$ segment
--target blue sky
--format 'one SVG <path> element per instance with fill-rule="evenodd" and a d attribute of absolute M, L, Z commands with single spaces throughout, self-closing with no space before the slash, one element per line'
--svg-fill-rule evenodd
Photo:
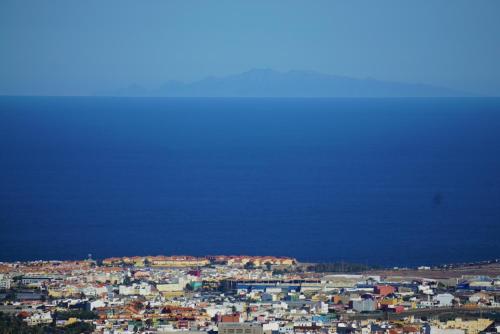
<path fill-rule="evenodd" d="M 96 91 L 117 88 L 137 83 L 151 88 L 169 80 L 193 81 L 210 75 L 221 76 L 245 71 L 252 68 L 270 68 L 281 71 L 298 69 L 363 78 L 434 84 L 486 95 L 500 95 L 500 0 L 450 0 L 308 1 L 192 1 L 70 0 L 1 0 L 0 8 L 0 94 L 85 95 Z"/>

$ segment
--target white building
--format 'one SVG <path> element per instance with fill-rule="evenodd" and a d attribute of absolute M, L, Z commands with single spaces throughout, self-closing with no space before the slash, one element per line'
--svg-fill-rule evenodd
<path fill-rule="evenodd" d="M 7 275 L 1 274 L 0 275 L 0 289 L 10 289 L 11 285 L 11 279 Z"/>
<path fill-rule="evenodd" d="M 151 285 L 145 282 L 140 282 L 142 283 L 138 284 L 135 283 L 130 286 L 120 285 L 119 288 L 119 294 L 122 295 L 140 295 L 144 296 L 151 295 Z"/>
<path fill-rule="evenodd" d="M 485 302 L 489 302 L 493 300 L 492 296 L 485 292 L 479 292 L 475 293 L 469 297 L 469 301 L 473 303 L 477 303 L 481 301 Z"/>
<path fill-rule="evenodd" d="M 100 300 L 91 301 L 90 304 L 90 309 L 91 311 L 95 309 L 96 308 L 101 307 L 105 307 L 106 305 L 106 304 L 103 300 L 99 299 Z"/>
<path fill-rule="evenodd" d="M 442 294 L 437 294 L 437 295 L 433 297 L 433 301 L 438 305 L 436 306 L 445 307 L 452 306 L 452 302 L 454 298 L 454 296 L 448 293 L 444 293 Z"/>

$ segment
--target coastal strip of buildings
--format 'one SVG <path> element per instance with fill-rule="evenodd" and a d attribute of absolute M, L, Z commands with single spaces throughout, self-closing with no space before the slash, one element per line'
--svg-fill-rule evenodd
<path fill-rule="evenodd" d="M 421 268 L 418 275 L 408 276 L 397 274 L 390 276 L 369 273 L 321 273 L 305 270 L 293 258 L 266 256 L 138 256 L 111 258 L 98 262 L 92 260 L 74 261 L 43 261 L 0 263 L 0 312 L 23 322 L 26 326 L 55 327 L 62 331 L 73 326 L 84 325 L 96 333 L 172 333 L 269 334 L 348 334 L 481 334 L 498 332 L 500 316 L 500 273 L 488 275 L 442 275 L 438 278 L 425 277 L 431 272 L 426 268 Z"/>

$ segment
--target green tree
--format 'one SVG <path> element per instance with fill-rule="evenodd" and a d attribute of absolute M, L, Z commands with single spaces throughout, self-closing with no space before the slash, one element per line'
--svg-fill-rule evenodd
<path fill-rule="evenodd" d="M 62 333 L 73 334 L 89 334 L 93 332 L 95 328 L 92 324 L 84 322 L 77 322 L 63 328 L 64 332 Z"/>
<path fill-rule="evenodd" d="M 269 271 L 271 270 L 272 264 L 269 262 L 265 262 L 266 269 Z"/>
<path fill-rule="evenodd" d="M 253 269 L 255 268 L 255 264 L 253 262 L 249 261 L 250 262 L 245 263 L 244 268 L 247 269 Z"/>

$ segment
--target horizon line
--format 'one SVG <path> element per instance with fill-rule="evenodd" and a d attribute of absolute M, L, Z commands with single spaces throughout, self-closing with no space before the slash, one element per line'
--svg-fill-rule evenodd
<path fill-rule="evenodd" d="M 18 98 L 20 97 L 33 98 L 113 98 L 133 99 L 136 98 L 179 99 L 311 99 L 309 100 L 318 99 L 475 99 L 479 98 L 481 99 L 500 98 L 500 95 L 479 95 L 457 96 L 450 96 L 446 95 L 438 96 L 362 96 L 201 96 L 173 96 L 151 95 L 133 95 L 129 96 L 123 95 L 94 95 L 90 94 L 74 95 L 61 95 L 25 94 L 0 94 L 0 98 Z"/>

